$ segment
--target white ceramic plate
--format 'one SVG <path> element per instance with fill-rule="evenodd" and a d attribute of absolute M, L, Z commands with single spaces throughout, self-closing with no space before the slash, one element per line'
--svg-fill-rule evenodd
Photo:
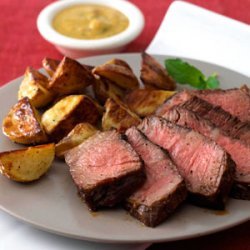
<path fill-rule="evenodd" d="M 250 201 L 245 201 L 229 199 L 225 213 L 220 213 L 206 209 L 200 208 L 187 204 L 183 205 L 175 214 L 164 223 L 153 229 L 144 226 L 121 209 L 103 211 L 96 213 L 90 213 L 84 204 L 77 195 L 76 189 L 72 181 L 66 164 L 59 162 L 54 162 L 52 168 L 47 175 L 39 181 L 29 184 L 21 184 L 13 182 L 0 175 L 0 205 L 1 209 L 25 222 L 29 223 L 41 229 L 51 232 L 69 237 L 99 242 L 126 243 L 167 241 L 189 238 L 207 234 L 228 228 L 241 223 L 250 219 Z M 244 83 L 250 83 L 249 78 L 234 72 L 218 66 L 192 60 L 187 60 L 202 70 L 206 74 L 218 73 L 222 88 L 237 87 Z M 16 103 L 17 92 L 21 79 L 20 77 L 0 89 L 0 123 L 12 105 Z M 102 56 L 87 58 L 80 60 L 83 63 L 94 65 L 100 64 L 111 58 L 117 57 L 126 60 L 138 75 L 140 66 L 140 54 L 120 54 L 116 55 Z M 8 150 L 20 147 L 19 145 L 13 143 L 1 134 L 0 137 L 0 151 Z M 156 57 L 161 63 L 167 57 L 165 56 L 158 56 Z"/>

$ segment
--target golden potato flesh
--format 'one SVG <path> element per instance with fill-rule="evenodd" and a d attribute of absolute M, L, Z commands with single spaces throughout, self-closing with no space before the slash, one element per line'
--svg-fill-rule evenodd
<path fill-rule="evenodd" d="M 134 74 L 132 70 L 127 63 L 121 60 L 117 59 L 112 59 L 114 60 L 109 61 L 102 65 L 95 67 L 92 72 L 95 74 L 108 79 L 120 87 L 124 89 L 126 89 L 130 90 L 135 89 L 139 87 L 139 82 L 137 78 Z M 119 61 L 119 63 L 116 62 Z"/>
<path fill-rule="evenodd" d="M 49 90 L 53 91 L 57 96 L 61 96 L 65 95 L 70 94 L 82 93 L 87 86 L 93 83 L 94 79 L 93 74 L 92 76 L 91 71 L 86 68 L 76 61 L 72 59 L 66 57 L 65 56 L 56 69 L 56 70 L 50 82 L 49 83 Z"/>
<path fill-rule="evenodd" d="M 57 143 L 55 148 L 56 152 L 56 156 L 62 159 L 65 153 L 65 152 L 80 144 L 85 140 L 94 134 L 98 131 L 95 127 L 88 123 L 79 123 L 81 124 L 77 124 L 70 132 L 70 133 Z"/>
<path fill-rule="evenodd" d="M 141 121 L 139 117 L 134 113 L 124 104 L 117 99 L 115 100 L 110 98 L 106 100 L 105 107 L 106 110 L 103 116 L 102 121 L 102 126 L 103 130 L 109 130 L 114 128 L 121 132 L 123 132 L 128 128 L 134 125 L 138 125 Z"/>
<path fill-rule="evenodd" d="M 7 177 L 12 180 L 20 182 L 30 182 L 38 179 L 48 171 L 52 163 L 55 156 L 55 147 L 53 143 L 47 144 L 36 146 L 26 148 L 22 149 L 5 152 L 0 153 L 0 172 Z"/>
<path fill-rule="evenodd" d="M 98 120 L 99 115 L 99 111 L 96 105 L 92 100 L 92 99 L 85 95 L 70 95 L 63 98 L 56 103 L 51 108 L 44 112 L 41 122 L 44 127 L 46 132 L 53 141 L 57 142 L 69 133 L 78 123 L 87 122 L 91 124 L 96 124 Z"/>
<path fill-rule="evenodd" d="M 18 143 L 23 144 L 38 144 L 47 142 L 48 140 L 47 136 L 40 122 L 40 115 L 36 109 L 31 103 L 29 99 L 25 97 L 12 107 L 8 114 L 4 119 L 2 125 L 2 129 L 4 134 L 11 140 Z"/>
<path fill-rule="evenodd" d="M 137 114 L 138 116 L 143 117 L 153 114 L 158 107 L 162 104 L 176 92 L 172 91 L 160 90 L 138 89 L 131 92 L 125 96 L 124 100 L 125 102 L 131 110 Z"/>
<path fill-rule="evenodd" d="M 145 53 L 142 54 L 141 73 L 140 78 L 146 87 L 151 89 L 155 88 L 158 89 L 171 90 L 175 90 L 176 86 L 176 84 L 174 80 L 173 80 L 171 76 L 169 76 L 165 68 L 160 64 L 152 57 L 149 55 Z"/>
<path fill-rule="evenodd" d="M 48 80 L 47 77 L 46 77 L 38 71 L 32 68 L 33 67 L 28 67 L 26 70 L 23 81 L 21 83 L 18 93 L 18 100 L 19 100 L 25 97 L 28 97 L 34 106 L 34 107 L 39 108 L 43 107 L 47 105 L 51 102 L 53 98 L 53 94 L 45 88 L 48 84 Z"/>
<path fill-rule="evenodd" d="M 112 98 L 117 97 L 122 98 L 124 95 L 124 90 L 107 79 L 100 77 L 97 79 L 96 79 L 93 85 L 94 95 L 95 93 L 95 98 L 102 104 L 104 104 L 107 99 L 107 98 L 111 97 Z"/>
<path fill-rule="evenodd" d="M 42 60 L 42 65 L 43 67 L 46 71 L 50 77 L 52 77 L 57 68 L 57 67 L 60 63 L 60 61 L 58 60 L 53 59 L 46 57 Z"/>

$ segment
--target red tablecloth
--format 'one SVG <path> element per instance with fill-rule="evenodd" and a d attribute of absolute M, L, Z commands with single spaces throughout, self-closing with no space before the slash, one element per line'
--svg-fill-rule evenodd
<path fill-rule="evenodd" d="M 0 86 L 15 78 L 23 74 L 25 68 L 29 65 L 37 68 L 41 68 L 41 60 L 46 56 L 54 58 L 60 58 L 62 57 L 53 46 L 44 41 L 40 36 L 36 28 L 36 18 L 40 10 L 52 1 L 50 0 L 37 0 L 33 1 L 27 0 L 0 0 Z M 234 249 L 245 250 L 250 249 L 250 221 L 244 224 L 223 232 L 212 235 L 202 237 L 189 240 L 160 244 L 155 244 L 148 249 L 215 249 Z M 143 32 L 137 40 L 132 43 L 127 47 L 126 52 L 134 52 L 143 51 L 148 45 L 156 32 L 163 17 L 172 0 L 130 0 L 134 3 L 142 10 L 146 18 L 146 26 Z M 250 6 L 250 0 L 223 0 L 188 0 L 188 1 L 219 13 L 241 21 L 250 24 L 250 16 L 249 12 Z"/>

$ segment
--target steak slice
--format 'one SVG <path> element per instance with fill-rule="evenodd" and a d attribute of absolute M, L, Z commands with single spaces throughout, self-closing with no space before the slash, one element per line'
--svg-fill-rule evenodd
<path fill-rule="evenodd" d="M 144 162 L 146 177 L 146 181 L 141 188 L 140 188 L 128 198 L 125 204 L 126 209 L 135 217 L 149 227 L 154 227 L 163 222 L 185 199 L 187 195 L 187 190 L 183 178 L 181 177 L 172 161 L 164 150 L 150 141 L 135 127 L 132 127 L 126 131 L 126 134 L 128 141 Z"/>
<path fill-rule="evenodd" d="M 199 115 L 199 116 L 212 122 L 215 126 L 219 128 L 230 136 L 236 138 L 240 139 L 250 144 L 250 123 L 241 121 L 236 117 L 227 112 L 220 107 L 219 106 L 215 106 L 206 101 L 199 98 L 195 96 L 193 92 L 185 90 L 176 94 L 155 111 L 157 116 L 164 116 L 165 113 L 171 109 L 176 106 L 181 106 L 194 112 Z"/>
<path fill-rule="evenodd" d="M 169 110 L 176 106 L 181 105 L 187 101 L 193 98 L 194 94 L 191 93 L 191 91 L 185 90 L 180 92 L 179 92 L 174 95 L 170 98 L 157 109 L 155 113 L 156 116 L 162 116 Z"/>
<path fill-rule="evenodd" d="M 104 207 L 112 207 L 119 203 L 130 195 L 140 186 L 142 185 L 145 179 L 143 164 L 140 158 L 133 149 L 130 144 L 123 140 L 121 135 L 114 130 L 110 131 L 97 133 L 78 146 L 68 151 L 65 155 L 65 162 L 69 165 L 71 175 L 81 197 L 84 198 L 87 204 L 91 210 L 95 211 L 99 208 Z"/>
<path fill-rule="evenodd" d="M 246 122 L 242 122 L 236 117 L 231 115 L 218 106 L 214 106 L 211 104 L 197 97 L 193 97 L 181 105 L 184 107 L 194 112 L 205 119 L 209 120 L 210 121 L 216 126 L 226 133 L 227 134 L 234 138 L 237 138 L 242 140 L 249 144 L 250 144 L 250 123 Z"/>
<path fill-rule="evenodd" d="M 190 199 L 198 205 L 205 206 L 217 209 L 224 209 L 225 203 L 233 183 L 234 170 L 235 164 L 231 159 L 231 157 L 218 145 L 213 141 L 205 137 L 199 133 L 187 128 L 176 125 L 162 118 L 156 117 L 150 117 L 144 119 L 142 123 L 139 125 L 139 129 L 153 142 L 167 150 L 175 163 L 181 175 L 185 180 L 187 188 L 190 193 Z"/>
<path fill-rule="evenodd" d="M 232 195 L 233 197 L 241 199 L 246 199 L 250 200 L 250 145 L 246 144 L 240 140 L 232 138 L 229 136 L 223 133 L 220 129 L 215 127 L 211 122 L 200 117 L 193 112 L 182 107 L 177 107 L 165 113 L 163 117 L 170 121 L 179 125 L 187 127 L 192 129 L 215 141 L 219 145 L 225 149 L 231 156 L 236 165 L 235 182 L 233 186 Z"/>
<path fill-rule="evenodd" d="M 217 89 L 219 90 L 203 90 L 195 92 L 195 94 L 199 97 L 216 106 L 219 106 L 232 115 L 237 117 L 242 121 L 250 122 L 250 92 L 249 88 L 245 85 L 240 88 L 229 89 L 225 90 Z"/>

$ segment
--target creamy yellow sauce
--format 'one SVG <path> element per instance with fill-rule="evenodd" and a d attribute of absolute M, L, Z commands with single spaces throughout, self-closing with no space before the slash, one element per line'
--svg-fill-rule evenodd
<path fill-rule="evenodd" d="M 79 5 L 75 5 L 64 9 L 57 13 L 52 21 L 52 25 L 56 31 L 66 36 L 79 39 L 97 39 L 109 37 L 122 32 L 127 28 L 129 24 L 129 20 L 124 14 L 119 11 L 112 8 L 101 5 L 87 4 L 83 4 Z"/>

